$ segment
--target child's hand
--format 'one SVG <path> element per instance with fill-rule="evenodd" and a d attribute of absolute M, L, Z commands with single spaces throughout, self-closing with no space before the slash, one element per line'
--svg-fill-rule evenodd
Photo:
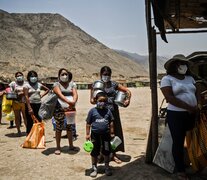
<path fill-rule="evenodd" d="M 112 139 L 116 136 L 114 135 L 116 134 L 112 133 L 110 135 Z"/>
<path fill-rule="evenodd" d="M 86 140 L 90 140 L 90 134 L 88 135 L 86 135 Z"/>

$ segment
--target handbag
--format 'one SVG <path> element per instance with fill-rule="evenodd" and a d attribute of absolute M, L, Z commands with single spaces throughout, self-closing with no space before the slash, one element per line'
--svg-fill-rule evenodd
<path fill-rule="evenodd" d="M 15 117 L 13 109 L 10 113 L 6 114 L 6 119 L 7 121 L 11 121 L 15 120 Z"/>
<path fill-rule="evenodd" d="M 2 106 L 2 112 L 3 112 L 7 114 L 11 112 L 12 110 L 12 102 L 13 104 L 12 100 L 8 100 L 6 97 L 6 95 L 3 95 Z"/>
<path fill-rule="evenodd" d="M 23 148 L 40 149 L 44 149 L 45 147 L 45 126 L 43 122 L 39 122 L 37 118 L 33 115 L 31 115 L 34 122 L 34 123 L 30 132 L 27 136 L 26 139 L 22 145 Z"/>
<path fill-rule="evenodd" d="M 204 111 L 200 113 L 200 119 L 196 122 L 195 126 L 192 130 L 187 132 L 186 137 L 187 147 L 189 158 L 192 164 L 193 169 L 196 171 L 201 170 L 206 167 L 207 167 L 207 122 L 206 111 L 205 113 Z"/>
<path fill-rule="evenodd" d="M 49 92 L 44 99 L 45 100 L 42 100 L 40 108 L 38 112 L 38 114 L 40 118 L 45 120 L 47 119 L 51 119 L 53 115 L 55 108 L 58 98 L 56 94 L 51 90 Z"/>

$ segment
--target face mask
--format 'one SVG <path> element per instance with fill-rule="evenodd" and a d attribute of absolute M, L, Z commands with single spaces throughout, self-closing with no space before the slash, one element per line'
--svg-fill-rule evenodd
<path fill-rule="evenodd" d="M 111 80 L 111 76 L 104 76 L 103 74 L 102 79 L 102 81 L 105 82 L 109 82 Z"/>
<path fill-rule="evenodd" d="M 36 78 L 38 77 L 30 77 L 30 82 L 32 83 L 36 83 L 38 79 Z"/>
<path fill-rule="evenodd" d="M 97 102 L 96 106 L 97 106 L 98 109 L 102 109 L 106 107 L 106 102 Z"/>
<path fill-rule="evenodd" d="M 68 80 L 68 76 L 66 75 L 62 75 L 64 76 L 60 76 L 60 81 L 65 82 L 69 81 Z"/>
<path fill-rule="evenodd" d="M 186 74 L 188 68 L 187 65 L 179 65 L 177 71 L 178 69 L 178 73 L 183 75 Z"/>
<path fill-rule="evenodd" d="M 17 82 L 22 82 L 24 80 L 23 76 L 20 76 L 16 77 Z"/>

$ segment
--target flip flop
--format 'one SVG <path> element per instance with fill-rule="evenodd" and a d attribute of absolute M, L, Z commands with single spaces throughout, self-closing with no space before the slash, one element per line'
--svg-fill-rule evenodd
<path fill-rule="evenodd" d="M 121 164 L 122 162 L 118 157 L 114 156 L 112 159 L 112 161 L 116 162 L 117 164 Z"/>
<path fill-rule="evenodd" d="M 56 150 L 55 153 L 55 155 L 60 155 L 61 153 L 61 151 L 60 150 Z"/>

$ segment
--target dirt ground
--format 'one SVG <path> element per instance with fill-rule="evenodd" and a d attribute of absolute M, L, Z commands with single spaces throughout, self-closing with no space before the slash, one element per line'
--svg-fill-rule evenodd
<path fill-rule="evenodd" d="M 51 121 L 47 121 L 45 125 L 46 131 L 46 149 L 26 149 L 19 146 L 25 141 L 25 127 L 20 127 L 24 135 L 20 137 L 17 137 L 16 132 L 17 132 L 16 128 L 11 129 L 7 129 L 10 123 L 3 118 L 3 123 L 0 127 L 0 177 L 1 180 L 47 179 L 54 180 L 60 179 L 62 180 L 67 179 L 82 180 L 92 179 L 89 175 L 91 166 L 90 155 L 83 150 L 83 144 L 85 140 L 85 119 L 88 111 L 92 106 L 89 102 L 89 90 L 78 90 L 79 98 L 77 108 L 77 127 L 78 139 L 73 143 L 80 148 L 79 152 L 71 154 L 68 150 L 68 143 L 67 139 L 61 139 L 62 152 L 59 156 L 54 154 L 56 145 L 54 137 L 55 133 L 53 129 Z M 150 121 L 151 117 L 151 96 L 149 87 L 143 87 L 139 88 L 131 88 L 132 94 L 132 98 L 130 106 L 127 108 L 120 108 L 121 117 L 125 140 L 126 153 L 117 153 L 123 161 L 123 163 L 118 165 L 114 162 L 110 163 L 113 171 L 113 175 L 109 177 L 104 175 L 103 170 L 103 164 L 98 164 L 99 173 L 96 179 L 111 179 L 116 180 L 120 179 L 129 180 L 142 180 L 175 179 L 175 175 L 169 173 L 155 165 L 145 163 L 145 154 Z M 207 175 L 203 173 L 191 174 L 191 179 L 205 179 Z M 158 89 L 158 93 L 159 105 L 163 97 Z M 66 135 L 64 131 L 62 135 Z"/>

